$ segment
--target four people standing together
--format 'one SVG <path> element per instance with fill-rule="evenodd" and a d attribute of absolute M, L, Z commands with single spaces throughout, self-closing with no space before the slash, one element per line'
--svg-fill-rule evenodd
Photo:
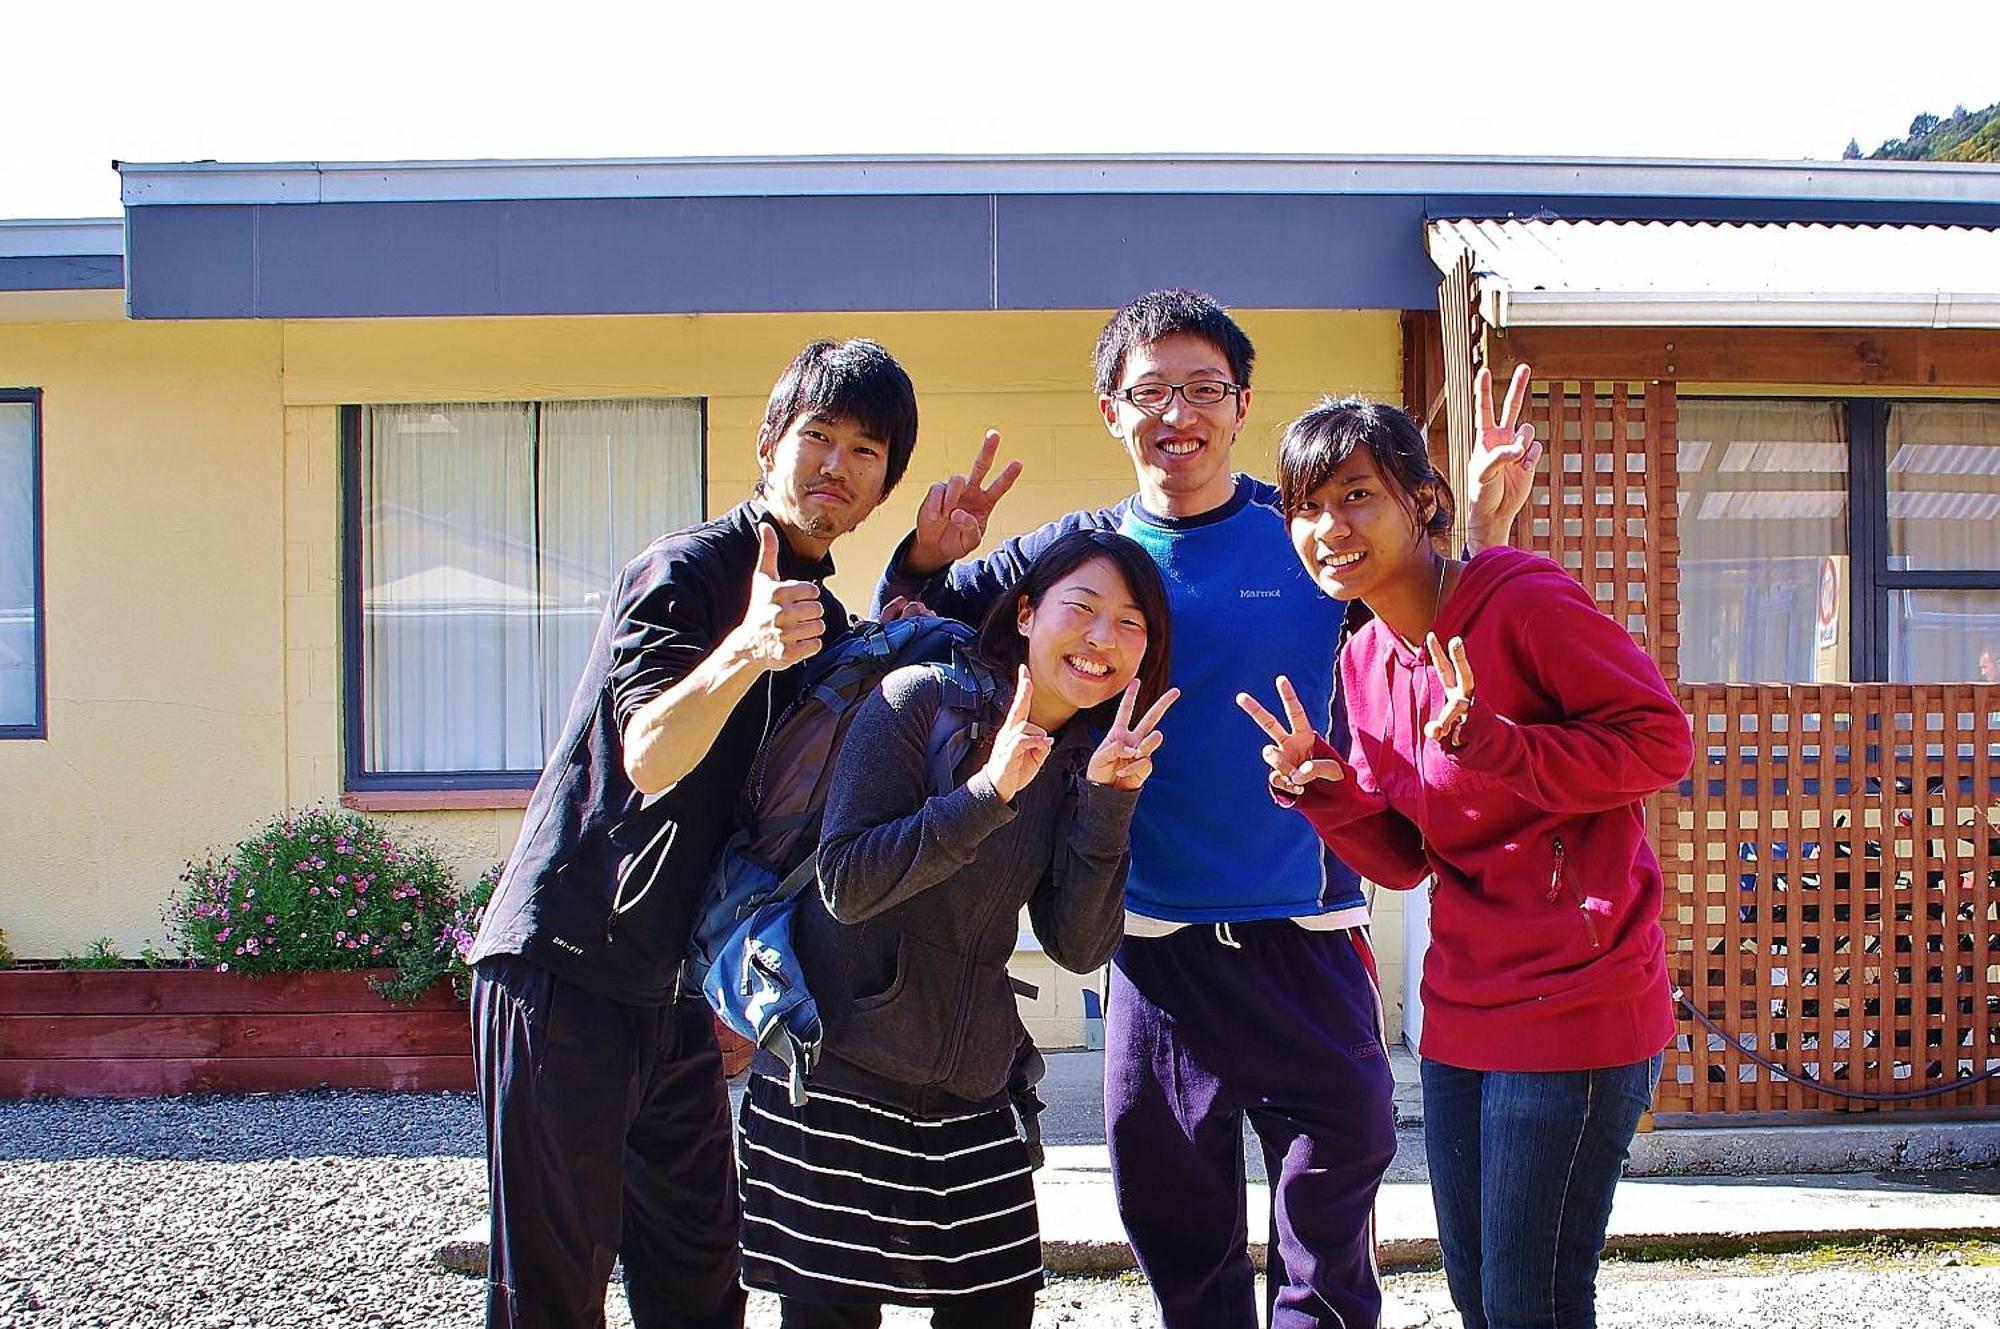
<path fill-rule="evenodd" d="M 1273 1327 L 1375 1325 L 1373 1203 L 1395 1146 L 1379 993 L 1358 872 L 1392 888 L 1434 877 L 1435 942 L 1426 969 L 1426 1132 L 1453 1295 L 1471 1325 L 1585 1324 L 1609 1195 L 1671 1026 L 1658 925 L 1659 886 L 1637 801 L 1685 773 L 1688 729 L 1648 660 L 1563 572 L 1505 547 L 1539 448 L 1517 421 L 1524 379 L 1496 417 L 1484 394 L 1467 496 L 1469 564 L 1446 555 L 1450 499 L 1402 414 L 1360 403 L 1330 404 L 1294 422 L 1277 487 L 1234 473 L 1231 449 L 1250 408 L 1254 348 L 1234 319 L 1199 293 L 1152 292 L 1107 323 L 1095 350 L 1097 401 L 1107 430 L 1126 449 L 1138 492 L 1110 509 L 1076 512 L 974 558 L 1016 465 L 989 481 L 998 439 L 990 434 L 971 469 L 931 488 L 881 582 L 885 611 L 923 610 L 979 624 L 978 657 L 1007 677 L 975 744 L 941 793 L 919 759 L 938 707 L 934 679 L 921 668 L 895 673 L 864 703 L 834 765 L 815 897 L 801 911 L 801 955 L 828 1021 L 825 1055 L 794 1105 L 779 1081 L 753 1073 L 742 1119 L 743 1280 L 783 1295 L 785 1324 L 876 1325 L 884 1301 L 934 1307 L 934 1324 L 1027 1327 L 1041 1274 L 1027 1152 L 1012 1114 L 1007 1081 L 1028 1055 L 1004 968 L 1024 904 L 1047 952 L 1080 972 L 1110 961 L 1105 1086 L 1114 1185 L 1122 1218 L 1168 1329 L 1248 1329 L 1259 1321 L 1247 1248 L 1242 1126 L 1256 1133 L 1273 1183 L 1268 1320 Z M 597 1324 L 614 1254 L 640 1326 L 741 1323 L 735 1178 L 725 1095 L 705 1006 L 676 994 L 689 919 L 754 753 L 797 689 L 802 662 L 845 627 L 826 549 L 886 497 L 906 466 L 917 428 L 914 395 L 896 362 L 872 342 L 815 343 L 774 389 L 758 443 L 760 494 L 718 520 L 658 540 L 625 571 L 476 951 L 475 1027 L 493 1188 L 490 1324 Z M 1518 1232 L 1509 1206 L 1552 1218 L 1553 1234 Z M 1350 644 L 1347 603 L 1361 598 L 1375 614 Z M 1245 696 L 1277 680 L 1283 720 Z"/>

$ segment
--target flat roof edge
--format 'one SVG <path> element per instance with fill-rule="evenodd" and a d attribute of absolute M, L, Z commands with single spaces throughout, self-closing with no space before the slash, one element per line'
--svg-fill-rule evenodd
<path fill-rule="evenodd" d="M 479 160 L 390 162 L 118 163 L 125 206 L 226 205 L 675 197 L 1167 193 L 1628 196 L 2000 203 L 2000 167 L 1979 163 L 1823 162 L 1511 157 L 1168 154 L 1085 156 L 905 156 Z"/>
<path fill-rule="evenodd" d="M 91 256 L 121 256 L 124 251 L 124 219 L 115 218 L 0 220 L 0 258 L 39 258 Z"/>

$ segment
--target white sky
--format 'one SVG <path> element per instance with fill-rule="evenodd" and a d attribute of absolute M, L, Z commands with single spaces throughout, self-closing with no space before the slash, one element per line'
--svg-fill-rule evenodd
<path fill-rule="evenodd" d="M 630 6 L 575 0 L 438 5 L 419 0 L 99 2 L 16 0 L 0 25 L 0 217 L 104 216 L 120 208 L 112 161 L 262 161 L 924 152 L 1380 152 L 1832 159 L 1853 135 L 1866 150 L 1905 132 L 1913 115 L 2000 101 L 2000 2 L 1965 0 L 1928 4 L 1676 0 L 1471 6 L 1458 0 L 1160 3 L 722 0 Z"/>

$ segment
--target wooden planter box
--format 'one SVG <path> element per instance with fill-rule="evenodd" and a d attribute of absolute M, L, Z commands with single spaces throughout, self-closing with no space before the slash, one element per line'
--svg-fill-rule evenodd
<path fill-rule="evenodd" d="M 411 1006 L 393 1006 L 368 987 L 369 977 L 386 978 L 388 971 L 255 976 L 192 970 L 122 971 L 16 971 L 0 971 L 0 1098 L 105 1096 L 134 1097 L 191 1093 L 274 1092 L 322 1087 L 406 1090 L 471 1090 L 473 1079 L 468 1015 L 442 983 Z"/>

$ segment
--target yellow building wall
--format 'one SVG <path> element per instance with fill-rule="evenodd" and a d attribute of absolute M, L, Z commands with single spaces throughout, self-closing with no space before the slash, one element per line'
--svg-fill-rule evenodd
<path fill-rule="evenodd" d="M 107 935 L 128 953 L 165 936 L 160 917 L 186 859 L 210 844 L 228 844 L 283 803 L 285 754 L 284 633 L 278 327 L 247 324 L 133 324 L 121 321 L 0 322 L 0 385 L 42 388 L 48 739 L 0 742 L 0 924 L 21 956 L 56 956 Z"/>
<path fill-rule="evenodd" d="M 0 800 L 47 810 L 54 827 L 0 826 L 0 920 L 22 954 L 52 954 L 106 934 L 127 949 L 162 935 L 157 920 L 182 860 L 210 844 L 225 845 L 280 807 L 341 796 L 339 406 L 388 402 L 690 396 L 708 401 L 708 512 L 720 512 L 746 494 L 754 477 L 753 440 L 770 384 L 801 344 L 817 336 L 874 336 L 908 367 L 920 397 L 921 439 L 902 488 L 837 550 L 836 592 L 858 611 L 930 480 L 965 467 L 987 428 L 1003 431 L 1002 457 L 1023 460 L 1025 476 L 995 518 L 997 539 L 1077 507 L 1112 503 L 1132 490 L 1129 463 L 1103 428 L 1089 384 L 1091 350 L 1105 311 L 879 314 L 0 325 L 0 382 L 47 389 L 51 743 L 0 744 Z M 1325 393 L 1399 394 L 1400 330 L 1395 313 L 1248 312 L 1240 317 L 1259 349 L 1250 422 L 1238 445 L 1237 468 L 1268 477 L 1282 423 Z M 504 809 L 380 814 L 437 842 L 466 881 L 511 848 L 521 813 Z M 1067 1027 L 1077 1006 L 1073 989 L 1049 997 L 1045 1017 Z M 1386 962 L 1402 951 L 1378 937 Z"/>

